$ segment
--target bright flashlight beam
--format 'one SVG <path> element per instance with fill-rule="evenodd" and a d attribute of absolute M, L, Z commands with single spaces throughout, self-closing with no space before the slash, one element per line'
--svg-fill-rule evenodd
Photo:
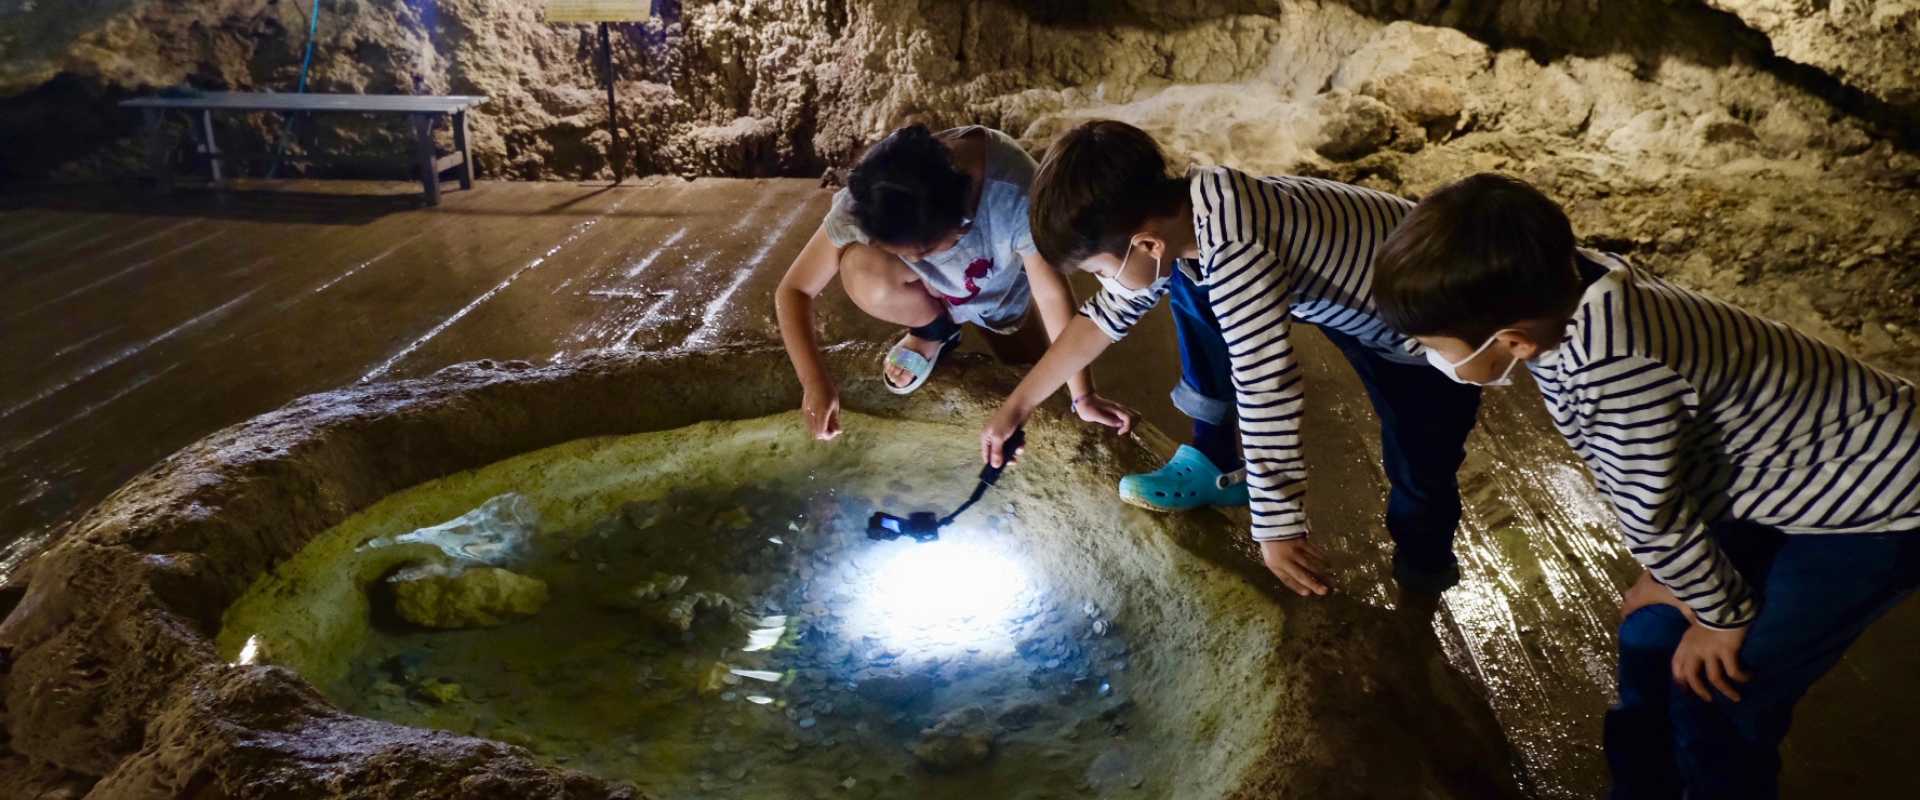
<path fill-rule="evenodd" d="M 898 541 L 878 544 L 864 560 L 871 564 L 846 617 L 849 636 L 872 636 L 904 658 L 950 656 L 963 652 L 999 654 L 1013 651 L 1018 619 L 1032 614 L 1039 601 L 1022 566 L 1007 553 L 978 540 L 952 537 L 929 543 Z"/>

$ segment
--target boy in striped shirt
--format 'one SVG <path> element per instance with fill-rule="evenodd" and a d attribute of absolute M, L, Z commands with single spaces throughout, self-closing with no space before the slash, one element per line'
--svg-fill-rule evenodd
<path fill-rule="evenodd" d="M 1228 445 L 1205 454 L 1219 473 L 1237 471 L 1242 457 L 1251 498 L 1252 531 L 1270 571 L 1300 595 L 1328 593 L 1330 565 L 1325 553 L 1308 539 L 1300 429 L 1305 390 L 1289 333 L 1295 320 L 1318 326 L 1356 368 L 1381 418 L 1386 471 L 1391 484 L 1387 518 L 1403 605 L 1430 614 L 1441 592 L 1460 579 L 1451 544 L 1462 510 L 1455 476 L 1478 409 L 1479 388 L 1458 385 L 1429 370 L 1412 342 L 1380 322 L 1371 301 L 1372 256 L 1411 204 L 1397 197 L 1344 184 L 1304 178 L 1257 178 L 1223 166 L 1177 176 L 1150 135 L 1122 122 L 1089 122 L 1065 134 L 1048 153 L 1032 186 L 1032 231 L 1038 250 L 1050 263 L 1095 273 L 1105 288 L 1084 307 L 983 432 L 983 458 L 998 464 L 1001 442 L 1023 424 L 1035 406 L 1119 339 L 1170 290 L 1183 339 L 1184 389 L 1210 390 L 1223 417 L 1205 421 L 1226 434 Z"/>
<path fill-rule="evenodd" d="M 1570 222 L 1558 206 L 1523 181 L 1485 173 L 1440 189 L 1421 202 L 1388 241 L 1377 260 L 1376 293 L 1384 320 L 1425 344 L 1438 369 L 1468 383 L 1499 386 L 1519 362 L 1531 369 L 1553 418 L 1614 506 L 1630 551 L 1646 570 L 1625 597 L 1620 635 L 1619 704 L 1608 712 L 1605 743 L 1617 798 L 1763 798 L 1776 796 L 1778 752 L 1796 702 L 1865 629 L 1920 585 L 1920 409 L 1913 384 L 1874 369 L 1806 334 L 1660 280 L 1611 255 L 1576 249 Z"/>

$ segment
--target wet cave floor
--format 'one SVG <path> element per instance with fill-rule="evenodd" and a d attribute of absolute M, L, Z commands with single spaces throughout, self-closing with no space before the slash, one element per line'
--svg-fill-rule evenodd
<path fill-rule="evenodd" d="M 446 365 L 480 358 L 545 363 L 597 349 L 655 352 L 736 344 L 775 345 L 771 290 L 826 210 L 830 193 L 810 180 L 648 180 L 621 186 L 485 183 L 421 209 L 416 184 L 287 181 L 276 191 L 183 191 L 165 199 L 122 185 L 12 191 L 0 200 L 0 232 L 12 270 L 0 277 L 14 308 L 0 323 L 0 343 L 32 356 L 0 364 L 0 496 L 0 581 L 115 487 L 194 440 L 305 395 L 365 380 L 426 376 Z M 1524 380 L 1507 392 L 1489 392 L 1461 479 L 1469 507 L 1457 544 L 1466 581 L 1447 595 L 1438 631 L 1459 666 L 1479 678 L 1542 798 L 1594 797 L 1604 787 L 1600 716 L 1609 699 L 1619 592 L 1634 575 L 1605 510 Z M 1920 735 L 1910 715 L 1920 651 L 1906 644 L 1920 625 L 1920 604 L 1906 603 L 1873 628 L 1801 706 L 1784 752 L 1784 796 L 1900 796 L 1906 780 L 1896 765 Z M 1335 557 L 1343 591 L 1383 605 L 1391 600 L 1377 422 L 1354 375 L 1331 345 L 1303 325 L 1299 348 L 1311 399 L 1305 412 L 1315 528 Z M 406 634 L 382 626 L 366 646 L 420 654 L 465 694 L 447 706 L 436 705 L 374 664 L 369 673 L 405 690 L 387 700 L 397 721 L 436 715 L 451 730 L 502 714 L 497 702 L 472 699 L 489 684 L 459 671 L 484 659 L 444 657 L 494 635 L 536 641 L 545 613 L 492 631 Z M 1178 442 L 1187 422 L 1166 399 L 1180 372 L 1171 320 L 1158 309 L 1094 368 L 1104 393 L 1137 408 Z M 528 671 L 557 674 L 566 660 L 646 638 L 643 618 L 599 608 L 586 593 L 554 580 L 552 610 L 576 604 L 620 634 L 578 629 Z M 838 288 L 820 302 L 822 341 L 888 342 L 899 332 L 860 313 Z M 738 704 L 696 694 L 680 703 L 732 709 Z M 931 701 L 919 723 L 959 706 Z M 918 729 L 887 743 L 896 759 Z M 1075 605 L 1059 602 L 1066 621 L 1076 621 Z M 340 703 L 352 696 L 323 681 Z"/>

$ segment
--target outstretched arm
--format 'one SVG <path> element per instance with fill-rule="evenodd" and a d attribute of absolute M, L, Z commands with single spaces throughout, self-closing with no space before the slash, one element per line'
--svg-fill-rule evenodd
<path fill-rule="evenodd" d="M 1087 317 L 1076 316 L 1069 322 L 1042 359 L 1026 376 L 1003 404 L 982 435 L 982 453 L 984 462 L 996 466 L 1002 466 L 1000 445 L 1025 423 L 1039 403 L 1088 367 L 1114 340 Z"/>
<path fill-rule="evenodd" d="M 1051 341 L 1057 342 L 1076 316 L 1074 308 L 1075 298 L 1069 281 L 1041 256 L 1034 254 L 1023 258 L 1034 302 Z M 1076 412 L 1083 420 L 1115 428 L 1117 433 L 1124 435 L 1130 431 L 1139 415 L 1135 411 L 1098 395 L 1090 368 L 1082 368 L 1068 379 L 1066 384 Z"/>
<path fill-rule="evenodd" d="M 775 291 L 777 317 L 784 345 L 803 389 L 802 412 L 809 430 L 816 439 L 831 439 L 841 432 L 838 416 L 839 405 L 837 389 L 826 367 L 814 322 L 813 301 L 838 273 L 841 248 L 833 247 L 823 225 L 812 237 L 791 266 Z"/>
<path fill-rule="evenodd" d="M 1324 595 L 1330 593 L 1331 562 L 1323 550 L 1309 539 L 1304 505 L 1307 483 L 1300 433 L 1305 391 L 1290 337 L 1292 281 L 1280 259 L 1262 246 L 1236 248 L 1215 270 L 1222 279 L 1213 287 L 1215 307 L 1229 309 L 1220 318 L 1223 336 L 1228 340 L 1251 500 L 1251 534 L 1260 544 L 1264 563 L 1283 584 L 1300 595 Z"/>

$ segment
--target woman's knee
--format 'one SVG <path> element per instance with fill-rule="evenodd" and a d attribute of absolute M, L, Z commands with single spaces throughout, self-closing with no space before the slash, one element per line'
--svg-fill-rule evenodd
<path fill-rule="evenodd" d="M 849 296 L 857 306 L 870 315 L 891 323 L 912 326 L 924 325 L 933 321 L 941 311 L 935 299 L 925 291 L 909 268 L 894 255 L 864 244 L 852 244 L 842 252 L 840 270 L 843 284 Z"/>

